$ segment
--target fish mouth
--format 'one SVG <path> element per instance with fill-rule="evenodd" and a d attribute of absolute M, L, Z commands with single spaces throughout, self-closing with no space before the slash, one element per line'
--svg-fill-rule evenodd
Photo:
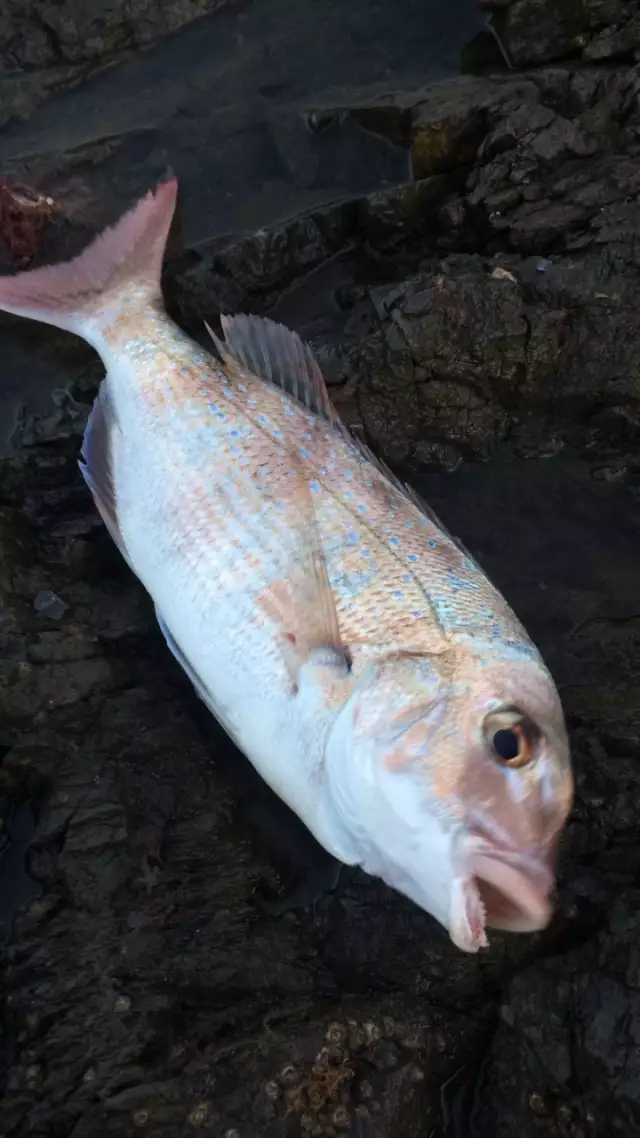
<path fill-rule="evenodd" d="M 470 861 L 471 883 L 485 912 L 485 926 L 506 931 L 526 933 L 541 930 L 549 924 L 553 911 L 550 897 L 554 883 L 553 875 L 546 865 L 537 859 L 500 850 L 489 850 L 472 855 Z"/>
<path fill-rule="evenodd" d="M 537 855 L 527 855 L 498 845 L 481 838 L 467 836 L 465 841 L 462 870 L 455 883 L 452 899 L 450 932 L 453 942 L 464 951 L 473 952 L 488 945 L 486 929 L 490 928 L 519 933 L 531 933 L 547 927 L 553 914 L 551 896 L 556 879 L 546 860 Z"/>

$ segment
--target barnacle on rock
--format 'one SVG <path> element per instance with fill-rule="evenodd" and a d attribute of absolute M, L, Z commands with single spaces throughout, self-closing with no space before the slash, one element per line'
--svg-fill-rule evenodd
<path fill-rule="evenodd" d="M 339 1092 L 344 1083 L 354 1078 L 354 1071 L 344 1064 L 338 1066 L 315 1062 L 312 1067 L 310 1075 L 304 1077 L 295 1085 L 289 1087 L 285 1093 L 285 1100 L 287 1105 L 286 1114 L 297 1113 L 303 1116 L 317 1116 L 319 1112 L 333 1104 L 337 1110 Z M 292 1071 L 296 1068 L 285 1068 L 285 1071 Z"/>

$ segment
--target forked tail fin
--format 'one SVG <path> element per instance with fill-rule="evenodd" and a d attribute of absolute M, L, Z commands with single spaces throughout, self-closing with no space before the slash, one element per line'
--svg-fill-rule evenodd
<path fill-rule="evenodd" d="M 77 333 L 92 342 L 98 337 L 103 310 L 108 306 L 107 298 L 116 299 L 119 293 L 131 290 L 132 296 L 147 305 L 160 297 L 160 279 L 165 247 L 174 212 L 178 187 L 176 178 L 172 177 L 151 191 L 117 221 L 99 235 L 73 260 L 24 272 L 13 276 L 0 277 L 0 309 Z"/>

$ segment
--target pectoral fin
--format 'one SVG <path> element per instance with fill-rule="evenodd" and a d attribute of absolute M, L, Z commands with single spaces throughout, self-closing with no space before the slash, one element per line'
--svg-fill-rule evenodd
<path fill-rule="evenodd" d="M 253 589 L 251 575 L 261 583 L 254 593 L 257 608 L 280 629 L 279 641 L 288 665 L 294 673 L 319 649 L 329 649 L 345 661 L 348 655 L 342 643 L 336 606 L 328 576 L 315 509 L 305 470 L 296 453 L 285 444 L 281 449 L 280 470 L 257 477 L 251 467 L 239 465 L 230 472 L 228 482 L 218 490 L 225 499 L 225 510 L 239 519 L 235 535 L 240 565 L 249 564 L 247 587 Z"/>

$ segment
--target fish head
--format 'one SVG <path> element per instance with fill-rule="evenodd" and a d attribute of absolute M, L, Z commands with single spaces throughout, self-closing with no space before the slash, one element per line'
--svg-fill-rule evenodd
<path fill-rule="evenodd" d="M 557 846 L 573 801 L 573 781 L 564 718 L 555 685 L 535 649 L 525 644 L 521 655 L 513 649 L 501 660 L 494 645 L 455 648 L 435 657 L 390 656 L 368 667 L 342 714 L 340 728 L 327 755 L 327 774 L 333 805 L 350 837 L 362 867 L 414 901 L 447 928 L 454 944 L 471 953 L 487 945 L 486 927 L 524 933 L 544 928 L 551 920 Z"/>

